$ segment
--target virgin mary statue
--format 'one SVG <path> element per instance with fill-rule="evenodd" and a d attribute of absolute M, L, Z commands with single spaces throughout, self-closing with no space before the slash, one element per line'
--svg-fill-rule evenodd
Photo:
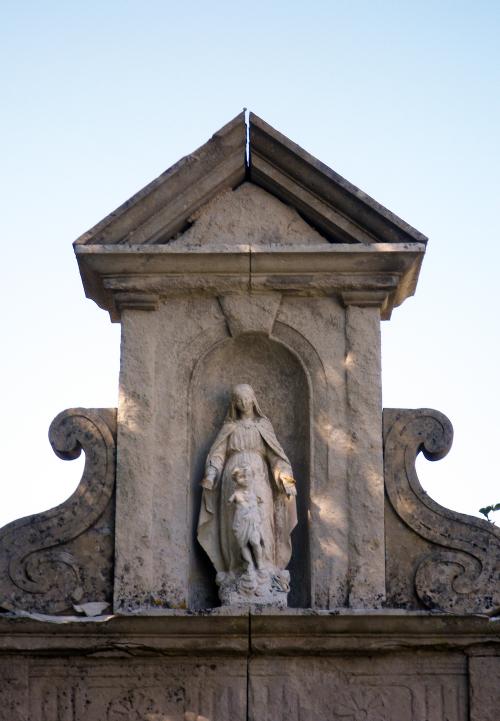
<path fill-rule="evenodd" d="M 198 539 L 216 569 L 220 597 L 223 604 L 268 603 L 285 606 L 289 585 L 289 573 L 285 570 L 291 558 L 291 533 L 297 522 L 295 482 L 289 460 L 277 439 L 271 423 L 261 410 L 251 386 L 241 384 L 234 387 L 226 418 L 208 454 L 202 486 L 203 494 L 198 525 Z"/>

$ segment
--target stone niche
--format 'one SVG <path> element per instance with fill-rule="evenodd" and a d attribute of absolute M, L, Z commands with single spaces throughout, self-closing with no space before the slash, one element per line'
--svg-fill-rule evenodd
<path fill-rule="evenodd" d="M 85 470 L 76 492 L 57 508 L 12 523 L 0 530 L 0 721 L 244 721 L 362 721 L 493 721 L 499 714 L 500 533 L 494 525 L 442 508 L 423 492 L 414 468 L 418 452 L 436 461 L 452 446 L 452 427 L 446 416 L 431 410 L 381 409 L 380 323 L 415 290 L 427 238 L 255 116 L 235 118 L 202 147 L 172 167 L 77 240 L 74 245 L 86 294 L 122 326 L 118 409 L 68 409 L 55 418 L 48 434 L 55 453 L 68 461 L 85 451 Z M 211 520 L 213 555 L 197 528 L 203 512 Z M 228 535 L 241 555 L 236 573 L 226 547 Z M 234 454 L 244 461 L 233 471 Z"/>
<path fill-rule="evenodd" d="M 230 399 L 230 388 L 241 382 L 250 384 L 255 390 L 265 414 L 272 418 L 276 433 L 289 457 L 298 481 L 298 524 L 293 534 L 293 553 L 289 568 L 291 576 L 291 588 L 288 604 L 295 607 L 310 607 L 310 565 L 308 515 L 310 443 L 309 402 L 309 379 L 297 356 L 277 338 L 271 339 L 263 333 L 253 332 L 222 339 L 197 361 L 191 381 L 188 425 L 191 429 L 191 499 L 192 531 L 190 543 L 191 559 L 188 602 L 190 608 L 207 608 L 219 605 L 212 569 L 204 552 L 196 542 L 196 528 L 201 500 L 200 480 L 203 476 L 205 460 L 216 430 L 222 426 L 225 411 Z"/>

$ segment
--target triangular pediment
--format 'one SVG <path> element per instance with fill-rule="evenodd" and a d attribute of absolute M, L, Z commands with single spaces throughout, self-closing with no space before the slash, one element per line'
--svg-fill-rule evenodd
<path fill-rule="evenodd" d="M 77 240 L 74 245 L 127 246 L 163 245 L 179 241 L 179 235 L 186 234 L 185 242 L 195 237 L 205 223 L 209 225 L 211 234 L 215 231 L 214 220 L 209 220 L 210 208 L 224 209 L 223 235 L 218 242 L 248 242 L 239 238 L 235 214 L 242 219 L 249 205 L 259 206 L 268 219 L 262 225 L 262 235 L 258 236 L 257 220 L 247 230 L 255 243 L 266 242 L 265 238 L 282 237 L 283 231 L 278 218 L 272 223 L 269 215 L 274 198 L 280 201 L 278 217 L 282 219 L 285 205 L 290 217 L 290 238 L 285 242 L 293 244 L 298 231 L 315 237 L 311 242 L 302 237 L 302 242 L 359 243 L 425 243 L 427 238 L 256 116 L 250 113 L 248 126 L 243 112 L 221 129 L 203 146 L 174 165 Z M 266 195 L 258 195 L 258 188 L 268 191 Z M 269 207 L 262 200 L 265 196 Z"/>
<path fill-rule="evenodd" d="M 169 294 L 186 293 L 220 294 L 248 292 L 332 295 L 347 303 L 378 306 L 383 318 L 389 318 L 392 308 L 414 293 L 427 238 L 256 116 L 242 113 L 221 129 L 205 145 L 178 162 L 73 243 L 86 293 L 118 321 L 123 308 L 154 309 Z"/>
<path fill-rule="evenodd" d="M 250 112 L 249 125 L 249 175 L 250 179 L 296 209 L 307 221 L 333 243 L 382 243 L 426 242 L 428 238 L 330 168 Z"/>

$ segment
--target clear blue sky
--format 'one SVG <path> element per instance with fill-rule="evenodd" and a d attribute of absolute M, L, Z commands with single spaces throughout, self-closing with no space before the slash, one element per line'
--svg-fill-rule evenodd
<path fill-rule="evenodd" d="M 500 477 L 496 452 L 500 439 L 499 322 L 498 318 L 500 118 L 500 3 L 475 1 L 323 2 L 115 2 L 41 2 L 4 0 L 0 11 L 1 141 L 1 227 L 2 393 L 0 476 L 3 486 L 0 523 L 55 504 L 68 495 L 79 479 L 81 462 L 64 463 L 53 456 L 45 435 L 52 417 L 69 406 L 116 406 L 120 326 L 110 324 L 107 315 L 84 297 L 70 242 L 180 157 L 196 148 L 245 105 L 431 238 L 416 295 L 383 324 L 384 405 L 404 407 L 435 407 L 450 416 L 457 435 L 450 455 L 439 464 L 419 463 L 422 483 L 437 500 L 459 510 L 473 512 L 486 503 L 500 500 Z"/>

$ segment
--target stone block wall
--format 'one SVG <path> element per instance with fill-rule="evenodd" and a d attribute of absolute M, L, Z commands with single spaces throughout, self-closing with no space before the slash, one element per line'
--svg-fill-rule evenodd
<path fill-rule="evenodd" d="M 453 617 L 436 614 L 280 614 L 193 616 L 177 615 L 78 622 L 67 620 L 65 624 L 29 619 L 1 619 L 0 692 L 0 721 L 182 721 L 200 716 L 211 721 L 441 721 L 497 721 L 500 698 L 500 647 L 497 623 L 478 617 Z"/>

